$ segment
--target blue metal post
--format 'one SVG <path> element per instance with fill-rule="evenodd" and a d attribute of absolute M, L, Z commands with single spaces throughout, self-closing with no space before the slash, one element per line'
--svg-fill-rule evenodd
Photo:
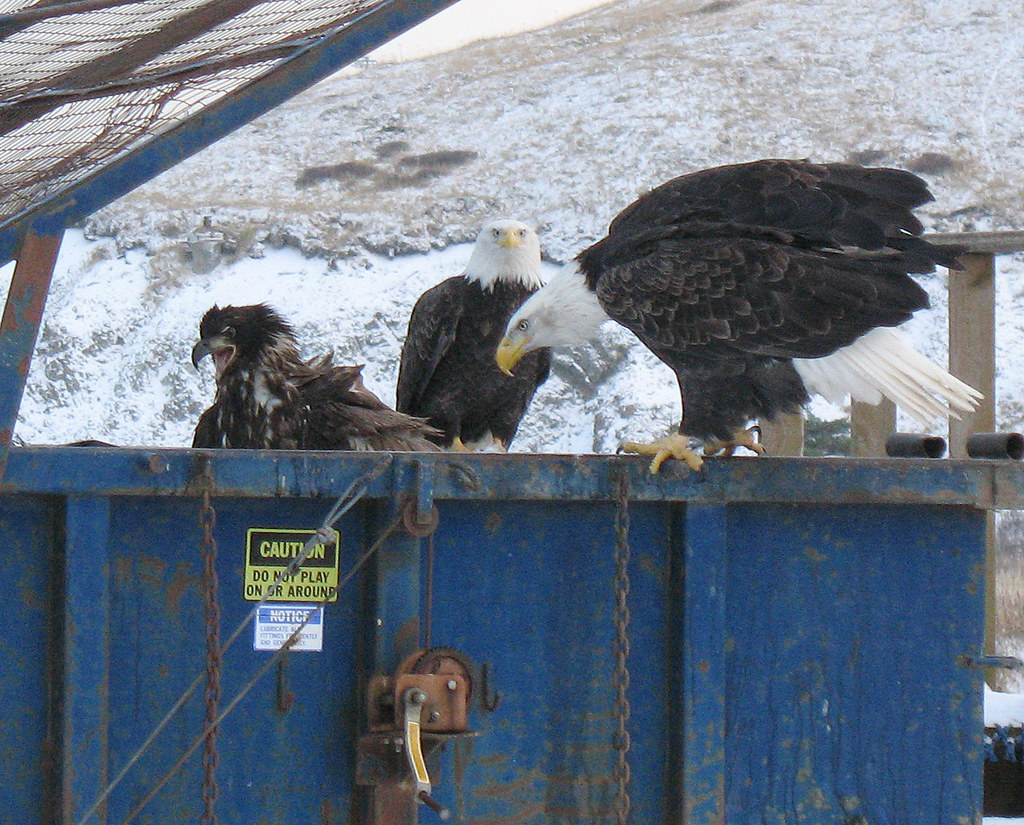
<path fill-rule="evenodd" d="M 420 542 L 399 526 L 398 531 L 386 540 L 376 555 L 374 590 L 375 609 L 372 615 L 374 626 L 373 644 L 375 673 L 395 674 L 400 664 L 420 647 L 420 606 L 421 602 L 420 557 Z M 418 813 L 411 786 L 381 783 L 371 789 L 371 822 L 392 825 L 416 825 Z M 401 516 L 399 491 L 405 489 L 402 478 L 405 474 L 398 470 L 392 496 L 381 503 L 376 529 L 368 540 L 373 542 Z M 400 711 L 396 708 L 396 719 Z"/>
<path fill-rule="evenodd" d="M 683 741 L 681 788 L 685 823 L 689 825 L 725 825 L 725 679 L 727 508 L 723 505 L 690 504 L 686 506 L 684 548 L 685 563 L 682 667 Z"/>
<path fill-rule="evenodd" d="M 389 538 L 377 553 L 376 610 L 376 635 L 375 658 L 378 667 L 387 672 L 393 672 L 405 657 L 413 653 L 419 646 L 420 631 L 419 627 L 420 585 L 419 571 L 420 559 L 419 540 L 404 534 Z M 389 516 L 394 517 L 394 511 L 390 511 Z"/>
<path fill-rule="evenodd" d="M 63 822 L 75 823 L 102 793 L 107 781 L 107 759 L 109 650 L 108 637 L 110 614 L 109 572 L 108 568 L 110 499 L 88 496 L 72 496 L 67 499 L 65 519 L 66 533 L 63 706 Z"/>

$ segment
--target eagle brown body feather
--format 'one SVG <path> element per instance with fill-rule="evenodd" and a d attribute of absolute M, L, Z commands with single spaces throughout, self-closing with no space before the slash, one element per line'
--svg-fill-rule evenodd
<path fill-rule="evenodd" d="M 467 444 L 478 441 L 488 433 L 508 447 L 538 387 L 547 379 L 550 369 L 550 350 L 544 349 L 528 354 L 514 377 L 503 375 L 494 362 L 493 353 L 502 338 L 508 318 L 536 289 L 518 283 L 498 281 L 488 289 L 462 276 L 454 276 L 428 290 L 418 300 L 410 317 L 397 384 L 396 405 L 399 410 L 426 418 L 443 433 L 438 442 L 448 447 L 457 437 Z"/>

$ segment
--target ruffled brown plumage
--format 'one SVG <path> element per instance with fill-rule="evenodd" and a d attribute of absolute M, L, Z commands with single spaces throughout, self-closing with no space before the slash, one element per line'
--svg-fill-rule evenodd
<path fill-rule="evenodd" d="M 292 327 L 268 305 L 211 307 L 200 323 L 200 338 L 192 352 L 193 365 L 209 354 L 215 362 L 217 378 L 215 403 L 203 413 L 194 432 L 194 448 L 435 451 L 439 449 L 428 439 L 438 434 L 425 420 L 394 411 L 363 385 L 360 366 L 335 366 L 330 353 L 310 359 L 300 358 Z"/>

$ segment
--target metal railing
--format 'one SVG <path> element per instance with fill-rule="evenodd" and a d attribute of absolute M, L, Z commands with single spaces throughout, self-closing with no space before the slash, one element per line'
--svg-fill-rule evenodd
<path fill-rule="evenodd" d="M 963 270 L 949 270 L 949 371 L 984 394 L 984 398 L 974 413 L 949 421 L 949 454 L 953 457 L 964 457 L 967 437 L 970 433 L 994 431 L 995 427 L 995 257 L 1024 251 L 1024 231 L 939 233 L 927 235 L 928 240 L 939 245 L 964 247 L 968 250 L 961 258 Z M 885 440 L 896 428 L 896 408 L 890 401 L 875 406 L 856 402 L 851 405 L 851 455 L 859 457 L 885 456 Z M 763 428 L 766 447 L 772 455 L 801 455 L 803 450 L 805 424 L 801 415 L 785 416 Z"/>

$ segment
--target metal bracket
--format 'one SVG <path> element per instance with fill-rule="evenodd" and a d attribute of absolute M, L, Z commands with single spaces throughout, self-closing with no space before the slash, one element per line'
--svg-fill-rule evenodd
<path fill-rule="evenodd" d="M 493 671 L 493 667 L 490 662 L 483 662 L 480 667 L 481 687 L 481 697 L 480 701 L 481 709 L 487 712 L 492 712 L 496 711 L 501 701 L 503 694 L 495 688 L 495 683 Z"/>
<path fill-rule="evenodd" d="M 958 663 L 965 667 L 978 669 L 987 668 L 997 668 L 1011 670 L 1019 670 L 1024 669 L 1024 662 L 1017 657 L 1011 656 L 986 655 L 970 656 L 959 656 Z"/>

